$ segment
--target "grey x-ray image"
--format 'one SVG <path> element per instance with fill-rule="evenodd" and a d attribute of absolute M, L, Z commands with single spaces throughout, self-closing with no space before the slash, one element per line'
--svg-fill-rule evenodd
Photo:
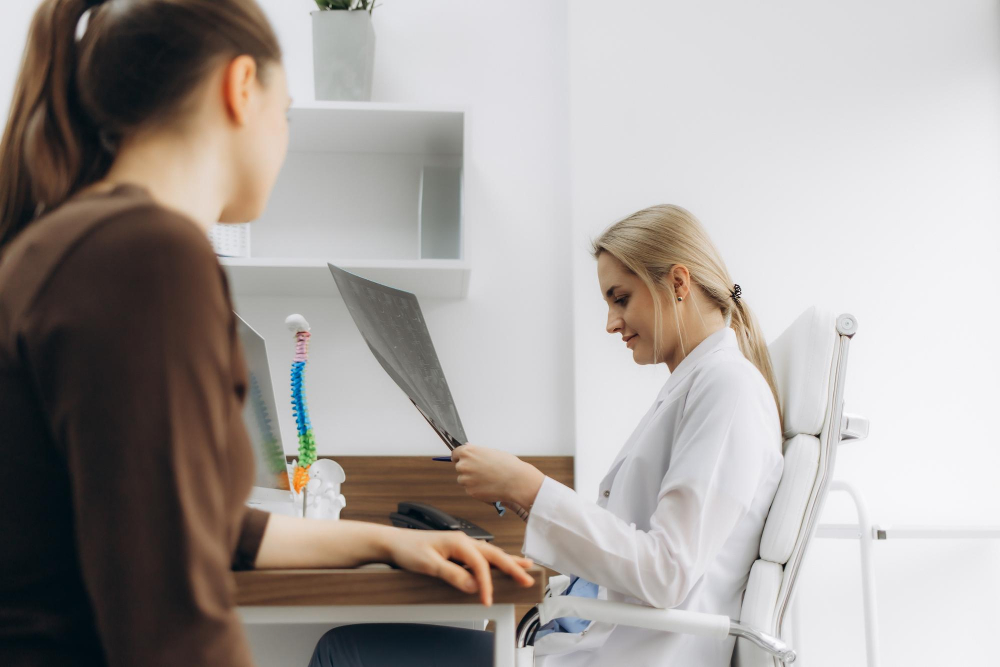
<path fill-rule="evenodd" d="M 328 265 L 349 312 L 373 354 L 386 372 L 407 395 L 422 414 L 450 448 L 455 448 L 468 441 L 432 342 L 418 302 L 414 294 L 382 285 L 355 275 L 333 265 Z"/>

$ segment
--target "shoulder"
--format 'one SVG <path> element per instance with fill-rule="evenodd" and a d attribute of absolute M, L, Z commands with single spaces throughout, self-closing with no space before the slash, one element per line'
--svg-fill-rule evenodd
<path fill-rule="evenodd" d="M 40 293 L 55 281 L 82 272 L 88 276 L 97 276 L 107 272 L 115 272 L 119 275 L 147 272 L 163 273 L 166 264 L 180 264 L 193 271 L 218 269 L 218 262 L 206 235 L 197 223 L 182 214 L 160 206 L 138 188 L 123 188 L 120 194 L 72 200 L 31 224 L 6 248 L 0 261 L 0 286 L 11 286 L 9 298 L 25 307 L 40 297 Z"/>
<path fill-rule="evenodd" d="M 151 296 L 151 292 L 167 293 L 169 289 L 150 290 L 156 286 L 190 286 L 184 292 L 189 295 L 199 290 L 220 303 L 226 298 L 225 279 L 206 235 L 192 219 L 156 204 L 138 188 L 124 188 L 112 195 L 74 199 L 33 223 L 6 248 L 0 262 L 0 334 L 15 331 L 24 324 L 23 318 L 54 303 L 63 313 L 68 306 L 80 304 L 81 309 L 99 299 L 121 299 L 136 295 Z"/>
<path fill-rule="evenodd" d="M 693 372 L 689 395 L 710 397 L 717 400 L 727 398 L 763 396 L 771 397 L 770 387 L 758 369 L 737 350 L 721 350 L 708 358 Z"/>
<path fill-rule="evenodd" d="M 183 215 L 150 202 L 143 202 L 115 212 L 94 225 L 89 234 L 78 243 L 73 255 L 101 259 L 112 256 L 120 266 L 138 265 L 154 269 L 162 267 L 165 262 L 181 261 L 192 269 L 199 266 L 216 267 L 218 263 L 207 237 L 195 222 Z"/>
<path fill-rule="evenodd" d="M 142 313 L 157 314 L 172 313 L 176 316 L 194 310 L 203 312 L 222 311 L 228 308 L 228 289 L 223 272 L 206 235 L 196 222 L 183 215 L 147 200 L 132 202 L 93 221 L 81 219 L 89 227 L 60 253 L 50 251 L 42 254 L 52 265 L 40 281 L 36 294 L 25 312 L 40 313 L 71 313 L 88 321 L 93 311 L 107 313 L 111 310 L 128 315 L 129 322 L 134 323 L 142 318 Z"/>
<path fill-rule="evenodd" d="M 705 361 L 693 374 L 685 405 L 685 412 L 705 420 L 718 419 L 731 423 L 745 433 L 758 432 L 768 440 L 780 440 L 780 419 L 771 388 L 759 370 L 737 350 L 721 351 Z"/>
<path fill-rule="evenodd" d="M 128 206 L 104 218 L 79 240 L 52 271 L 34 302 L 34 307 L 50 313 L 53 305 L 63 308 L 69 303 L 88 303 L 102 312 L 107 308 L 129 313 L 129 321 L 134 322 L 142 318 L 142 312 L 158 316 L 172 312 L 171 318 L 181 318 L 184 312 L 223 312 L 229 308 L 228 288 L 223 273 L 206 234 L 192 219 L 151 202 Z M 96 299 L 107 301 L 107 306 L 94 303 Z M 90 318 L 89 314 L 81 312 L 81 317 Z"/>

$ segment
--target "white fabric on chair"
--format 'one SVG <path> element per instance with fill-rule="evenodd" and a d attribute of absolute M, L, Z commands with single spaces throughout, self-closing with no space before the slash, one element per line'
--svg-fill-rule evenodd
<path fill-rule="evenodd" d="M 801 527 L 807 504 L 815 482 L 819 461 L 820 439 L 810 435 L 799 435 L 785 443 L 784 470 L 767 518 L 760 543 L 760 557 L 764 560 L 783 565 L 788 561 Z"/>
<path fill-rule="evenodd" d="M 838 335 L 836 329 L 836 315 L 813 307 L 801 315 L 769 346 L 769 350 L 782 404 L 785 439 L 801 434 L 819 435 L 825 421 L 831 376 L 831 364 Z"/>
<path fill-rule="evenodd" d="M 740 616 L 740 623 L 755 628 L 769 628 L 783 576 L 783 568 L 780 564 L 759 560 L 752 566 Z M 734 663 L 740 667 L 773 667 L 773 661 L 771 657 L 745 639 L 739 638 L 736 643 Z"/>

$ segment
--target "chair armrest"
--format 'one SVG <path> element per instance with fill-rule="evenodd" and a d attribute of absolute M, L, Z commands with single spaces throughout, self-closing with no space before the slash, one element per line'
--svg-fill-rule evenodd
<path fill-rule="evenodd" d="M 854 414 L 844 413 L 842 417 L 841 438 L 840 442 L 857 441 L 866 439 L 868 435 L 870 422 L 866 417 Z"/>
<path fill-rule="evenodd" d="M 732 620 L 729 634 L 746 639 L 787 665 L 796 661 L 797 655 L 786 643 L 777 638 Z"/>
<path fill-rule="evenodd" d="M 721 641 L 731 635 L 744 638 L 785 663 L 795 662 L 796 654 L 782 640 L 732 620 L 728 616 L 673 609 L 660 609 L 630 604 L 570 596 L 559 596 L 546 599 L 536 607 L 538 618 L 534 618 L 534 610 L 523 618 L 518 632 L 519 646 L 523 646 L 522 637 L 529 634 L 529 626 L 534 625 L 530 634 L 538 627 L 535 623 L 544 625 L 554 618 L 570 616 L 601 622 L 638 627 L 667 632 L 705 636 Z"/>
<path fill-rule="evenodd" d="M 540 623 L 544 625 L 554 618 L 565 617 L 576 617 L 597 621 L 663 631 L 712 637 L 718 640 L 725 639 L 729 634 L 731 619 L 727 616 L 701 613 L 675 609 L 659 609 L 624 603 L 571 596 L 559 596 L 544 600 L 538 607 L 540 615 Z"/>

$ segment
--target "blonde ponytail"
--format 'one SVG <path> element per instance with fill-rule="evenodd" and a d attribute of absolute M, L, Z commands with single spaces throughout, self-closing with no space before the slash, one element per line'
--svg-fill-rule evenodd
<path fill-rule="evenodd" d="M 767 382 L 773 395 L 780 418 L 781 412 L 781 404 L 770 358 L 763 334 L 752 311 L 744 304 L 741 298 L 735 300 L 735 304 L 731 309 L 731 328 L 735 331 L 737 340 L 740 348 L 745 357 L 755 365 Z"/>
<path fill-rule="evenodd" d="M 674 265 L 681 264 L 688 268 L 691 280 L 720 311 L 734 331 L 742 353 L 759 371 L 769 385 L 780 417 L 781 411 L 780 400 L 767 346 L 756 319 L 748 305 L 744 303 L 738 285 L 734 284 L 720 254 L 702 226 L 694 216 L 683 208 L 671 205 L 660 205 L 641 210 L 612 225 L 593 242 L 592 253 L 596 259 L 602 252 L 608 252 L 643 281 L 655 297 L 663 291 L 664 282 Z M 653 298 L 655 330 L 659 333 L 662 320 L 661 299 Z M 659 341 L 654 340 L 654 358 L 658 358 Z M 687 354 L 682 335 L 680 339 L 683 352 Z"/>

